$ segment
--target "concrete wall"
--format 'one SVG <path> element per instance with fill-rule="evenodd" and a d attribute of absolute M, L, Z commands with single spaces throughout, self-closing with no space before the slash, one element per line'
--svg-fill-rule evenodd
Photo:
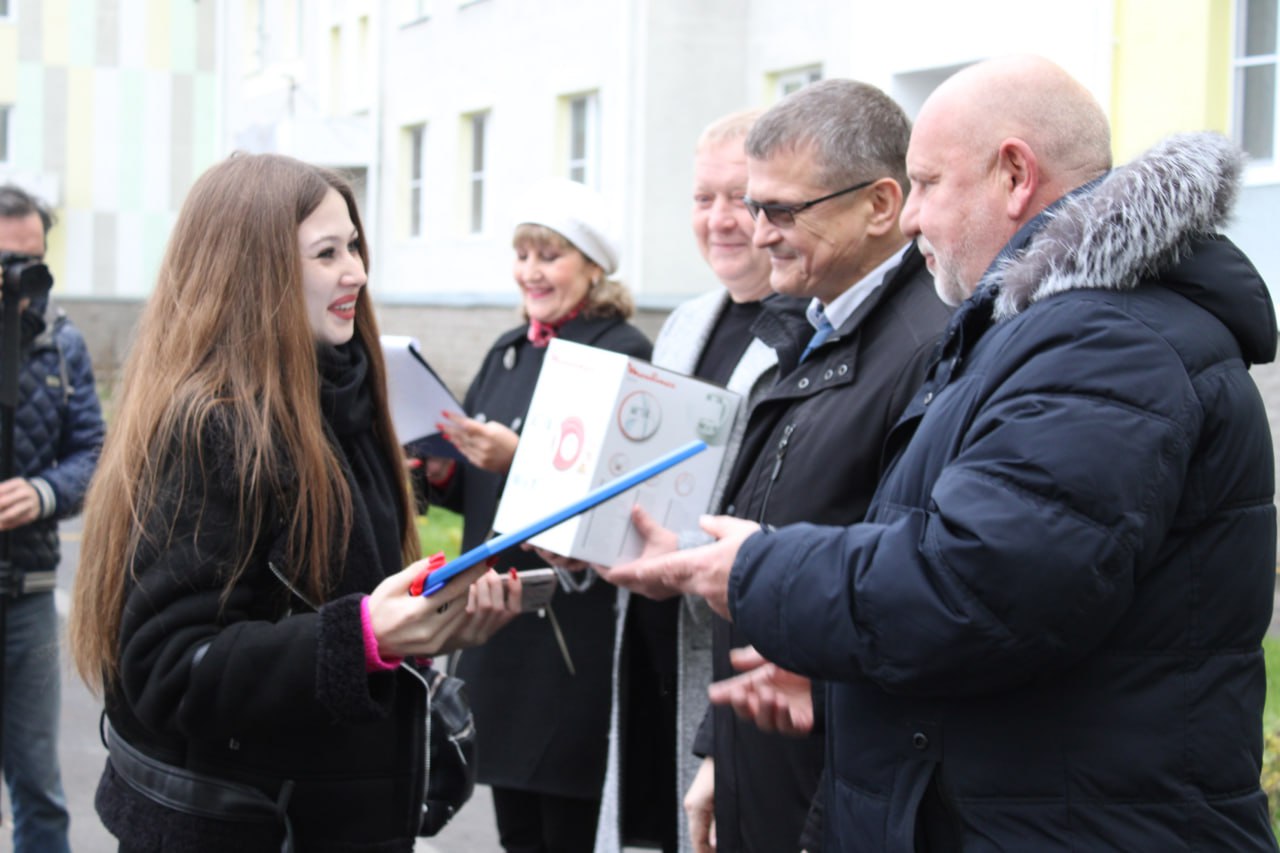
<path fill-rule="evenodd" d="M 413 335 L 421 342 L 424 355 L 458 397 L 463 395 L 494 339 L 502 332 L 519 324 L 521 320 L 515 307 L 464 308 L 447 306 L 381 304 L 377 306 L 380 329 L 387 334 Z M 60 297 L 58 302 L 85 336 L 100 385 L 109 393 L 113 391 L 126 355 L 143 302 L 135 300 Z M 657 333 L 668 312 L 660 309 L 641 309 L 632 321 L 652 339 Z"/>
<path fill-rule="evenodd" d="M 509 307 L 484 308 L 391 304 L 382 304 L 378 306 L 379 326 L 384 333 L 417 336 L 428 360 L 454 392 L 461 397 L 477 370 L 484 355 L 497 335 L 521 322 L 516 309 Z M 142 302 L 126 300 L 63 297 L 59 303 L 85 335 L 100 383 L 109 388 L 114 384 L 127 351 Z M 1252 373 L 1266 401 L 1275 444 L 1280 448 L 1280 364 L 1254 366 Z M 632 321 L 651 338 L 655 337 L 668 311 L 642 308 Z"/>

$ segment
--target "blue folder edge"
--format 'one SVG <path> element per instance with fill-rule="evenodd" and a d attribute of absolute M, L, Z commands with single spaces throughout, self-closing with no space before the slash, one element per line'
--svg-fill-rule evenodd
<path fill-rule="evenodd" d="M 689 458 L 707 449 L 706 442 L 694 440 L 623 475 L 598 487 L 579 500 L 520 529 L 491 539 L 466 552 L 430 574 L 422 596 L 429 596 L 443 587 L 453 576 L 466 569 L 600 504 Z"/>

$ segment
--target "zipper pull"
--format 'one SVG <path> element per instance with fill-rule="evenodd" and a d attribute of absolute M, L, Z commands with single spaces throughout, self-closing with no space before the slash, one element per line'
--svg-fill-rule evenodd
<path fill-rule="evenodd" d="M 576 675 L 576 671 L 563 633 L 554 612 L 549 605 L 545 609 L 548 618 L 556 640 L 559 646 L 562 656 L 567 668 L 571 675 Z"/>
<path fill-rule="evenodd" d="M 789 443 L 790 436 L 794 430 L 795 426 L 794 422 L 788 424 L 784 429 L 776 450 L 775 462 L 769 482 L 775 481 L 780 473 L 786 449 Z"/>

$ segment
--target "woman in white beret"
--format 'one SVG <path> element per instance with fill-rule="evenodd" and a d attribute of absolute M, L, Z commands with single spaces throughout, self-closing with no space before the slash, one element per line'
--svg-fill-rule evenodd
<path fill-rule="evenodd" d="M 485 644 L 459 655 L 456 671 L 467 681 L 477 727 L 480 782 L 491 786 L 501 844 L 508 853 L 576 852 L 592 850 L 606 759 L 615 589 L 588 572 L 561 572 L 561 587 L 548 610 L 520 615 Z M 628 321 L 634 305 L 625 287 L 612 279 L 620 258 L 601 197 L 587 187 L 564 179 L 539 184 L 520 207 L 513 236 L 515 282 L 521 293 L 525 322 L 497 337 L 463 402 L 469 418 L 448 420 L 445 433 L 467 459 L 465 464 L 430 458 L 424 469 L 429 501 L 464 514 L 463 550 L 470 549 L 488 537 L 548 343 L 556 337 L 645 359 L 651 357 L 651 342 Z M 531 553 L 513 549 L 496 558 L 500 573 L 544 564 Z"/>

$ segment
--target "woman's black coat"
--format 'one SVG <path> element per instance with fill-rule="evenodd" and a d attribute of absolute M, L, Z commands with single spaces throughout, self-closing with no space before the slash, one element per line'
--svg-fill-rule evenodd
<path fill-rule="evenodd" d="M 457 673 L 466 680 L 477 725 L 480 782 L 496 786 L 556 795 L 595 799 L 600 795 L 606 758 L 614 616 L 615 588 L 599 580 L 586 593 L 557 592 L 551 607 L 564 635 L 576 674 L 569 673 L 548 617 L 535 612 L 519 616 L 484 645 L 458 655 Z M 529 344 L 525 325 L 500 335 L 488 354 L 463 403 L 468 413 L 521 431 L 546 350 Z M 479 545 L 489 534 L 506 478 L 461 463 L 446 492 L 433 496 L 433 501 L 464 513 L 463 550 Z M 652 345 L 639 330 L 620 319 L 586 319 L 579 316 L 565 324 L 558 334 L 564 339 L 648 360 Z M 495 567 L 500 571 L 544 564 L 531 554 L 514 549 L 499 556 Z"/>
<path fill-rule="evenodd" d="M 206 429 L 203 468 L 168 480 L 160 501 L 144 522 L 153 536 L 134 559 L 121 628 L 119 683 L 106 694 L 107 715 L 115 734 L 151 757 L 193 771 L 256 786 L 274 799 L 287 778 L 295 784 L 288 808 L 299 851 L 410 851 L 420 822 L 423 790 L 426 694 L 422 683 L 406 670 L 366 674 L 360 610 L 361 597 L 399 567 L 400 514 L 385 499 L 388 484 L 399 474 L 399 460 L 383 459 L 366 431 L 347 434 L 341 416 L 330 416 L 327 424 L 353 491 L 354 512 L 347 551 L 338 554 L 339 580 L 328 602 L 313 613 L 292 597 L 268 566 L 292 573 L 284 555 L 286 504 L 270 514 L 267 534 L 253 547 L 245 571 L 223 602 L 226 573 L 248 546 L 238 532 L 239 488 L 233 469 L 234 450 L 224 427 Z M 108 762 L 94 803 L 106 827 L 131 851 L 280 851 L 281 825 L 234 823 L 189 816 L 160 806 L 131 789 Z M 336 407 L 350 417 L 368 396 Z"/>

